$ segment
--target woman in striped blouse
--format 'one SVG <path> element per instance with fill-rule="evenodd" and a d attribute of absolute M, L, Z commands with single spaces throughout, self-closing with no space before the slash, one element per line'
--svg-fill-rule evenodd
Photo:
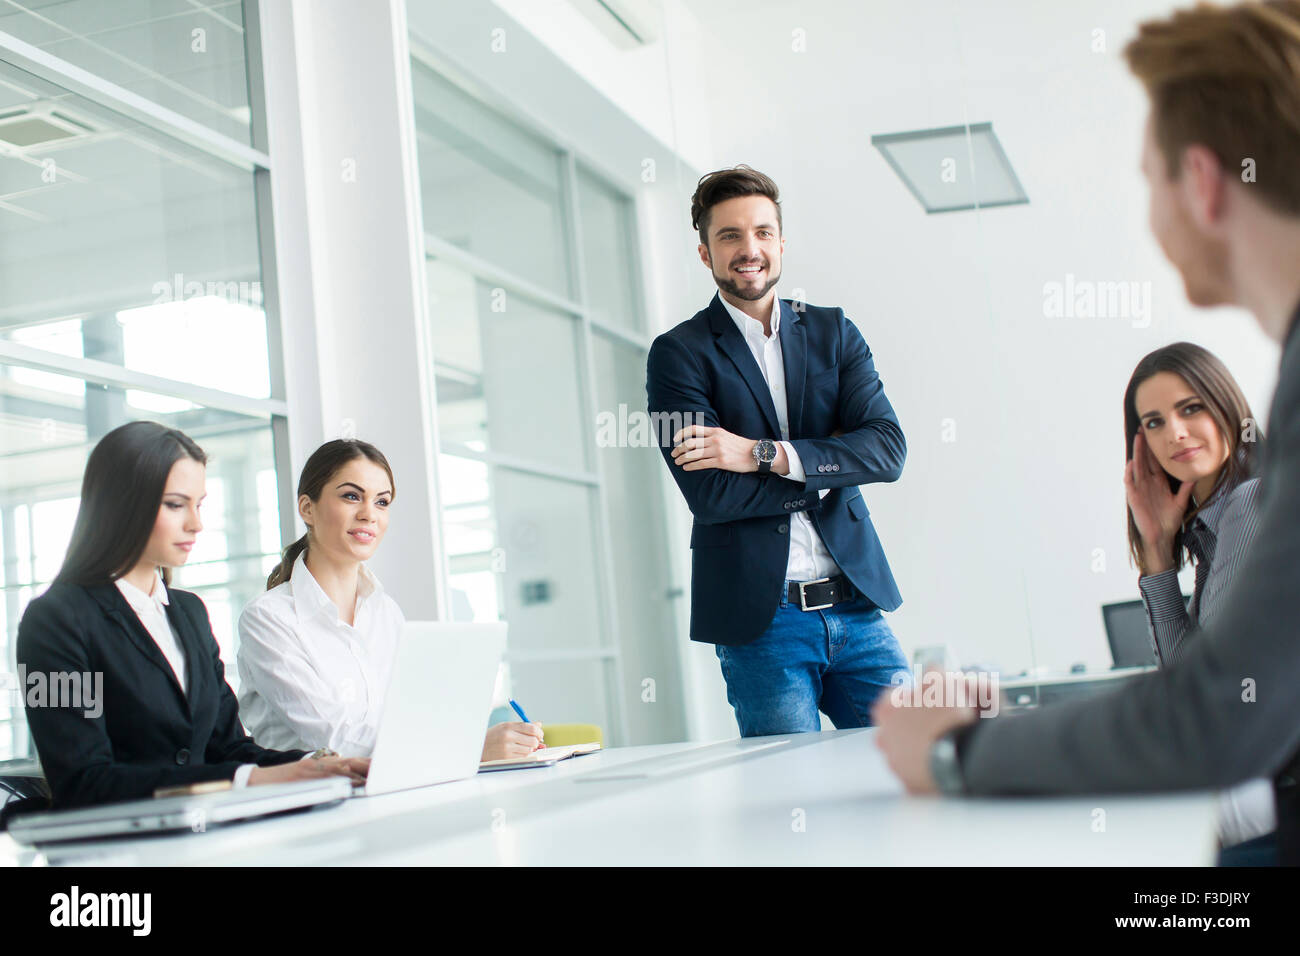
<path fill-rule="evenodd" d="M 1175 343 L 1154 351 L 1140 361 L 1129 382 L 1124 399 L 1126 442 L 1129 453 L 1124 475 L 1130 551 L 1140 571 L 1139 586 L 1148 617 L 1156 659 L 1163 668 L 1174 665 L 1183 655 L 1198 626 L 1206 625 L 1222 610 L 1223 600 L 1250 549 L 1257 530 L 1259 478 L 1255 477 L 1263 435 L 1241 390 L 1222 362 L 1207 350 L 1189 343 Z M 1220 795 L 1220 841 L 1226 847 L 1267 835 L 1276 827 L 1272 791 L 1268 781 L 1252 781 Z M 1195 584 L 1190 604 L 1185 605 L 1178 578 L 1186 554 L 1195 564 Z"/>

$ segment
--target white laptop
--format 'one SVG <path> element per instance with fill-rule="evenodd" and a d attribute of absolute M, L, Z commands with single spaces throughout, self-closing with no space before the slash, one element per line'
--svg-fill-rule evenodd
<path fill-rule="evenodd" d="M 338 803 L 351 795 L 351 785 L 347 778 L 335 776 L 322 779 L 114 803 L 82 809 L 49 811 L 17 815 L 9 821 L 8 834 L 19 843 L 29 845 L 183 831 L 202 832 L 213 826 L 273 814 Z"/>
<path fill-rule="evenodd" d="M 364 794 L 373 795 L 473 777 L 478 771 L 499 665 L 506 647 L 506 622 L 474 623 L 408 622 L 404 625 Z"/>
<path fill-rule="evenodd" d="M 350 796 L 384 793 L 473 777 L 478 770 L 500 660 L 505 651 L 506 623 L 409 622 L 404 625 L 366 786 L 356 789 L 343 777 L 123 802 L 76 810 L 59 810 L 14 816 L 7 832 L 18 843 L 33 844 L 193 830 L 278 813 L 337 803 Z"/>

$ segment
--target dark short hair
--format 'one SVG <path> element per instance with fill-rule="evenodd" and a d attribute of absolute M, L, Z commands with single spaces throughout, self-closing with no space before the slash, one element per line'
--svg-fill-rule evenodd
<path fill-rule="evenodd" d="M 770 199 L 776 207 L 778 230 L 782 230 L 782 217 L 778 184 L 768 176 L 744 164 L 740 164 L 732 168 L 718 170 L 707 174 L 700 179 L 691 200 L 691 217 L 692 227 L 697 229 L 701 243 L 708 247 L 708 232 L 713 207 L 722 202 L 742 196 L 761 195 Z"/>
<path fill-rule="evenodd" d="M 184 433 L 152 421 L 138 421 L 119 426 L 103 436 L 91 452 L 85 469 L 79 507 L 66 556 L 56 580 L 86 586 L 104 585 L 128 573 L 141 559 L 154 529 L 172 465 L 184 457 L 206 465 L 206 456 L 202 449 Z"/>

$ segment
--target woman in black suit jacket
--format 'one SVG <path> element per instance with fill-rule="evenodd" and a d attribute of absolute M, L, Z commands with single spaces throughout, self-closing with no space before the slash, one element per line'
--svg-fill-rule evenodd
<path fill-rule="evenodd" d="M 81 502 L 65 562 L 51 587 L 27 607 L 18 631 L 17 660 L 26 678 L 26 717 L 57 808 L 149 797 L 160 787 L 231 779 L 236 786 L 286 782 L 336 773 L 363 781 L 369 761 L 326 756 L 306 760 L 304 751 L 277 751 L 259 747 L 240 725 L 237 700 L 224 678 L 224 669 L 204 605 L 194 593 L 165 588 L 169 568 L 185 562 L 201 525 L 198 508 L 204 495 L 205 453 L 185 434 L 152 422 L 133 422 L 107 433 L 91 453 L 83 482 Z M 138 614 L 126 594 L 154 600 Z"/>

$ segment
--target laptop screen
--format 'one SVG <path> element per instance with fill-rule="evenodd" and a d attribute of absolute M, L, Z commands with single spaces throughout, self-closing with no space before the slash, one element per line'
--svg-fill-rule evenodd
<path fill-rule="evenodd" d="M 1146 613 L 1141 600 L 1104 605 L 1102 611 L 1114 667 L 1152 666 L 1158 663 L 1150 634 Z"/>

